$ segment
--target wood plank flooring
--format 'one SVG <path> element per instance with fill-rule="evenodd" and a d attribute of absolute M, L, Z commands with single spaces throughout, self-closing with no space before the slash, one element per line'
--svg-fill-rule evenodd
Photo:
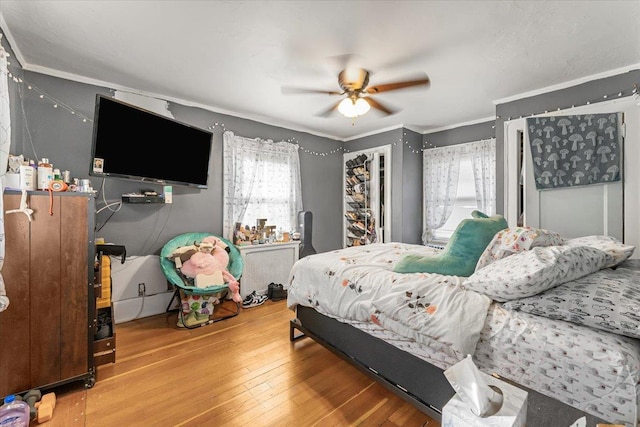
<path fill-rule="evenodd" d="M 70 384 L 56 390 L 57 403 L 52 420 L 39 425 L 51 427 L 216 426 L 439 426 L 441 425 L 366 376 L 357 369 L 309 338 L 300 339 L 294 343 L 289 342 L 289 320 L 295 316 L 284 301 L 267 301 L 264 305 L 242 310 L 239 316 L 192 330 L 177 328 L 177 313 L 162 314 L 116 325 L 116 362 L 98 367 L 96 386 L 86 390 L 81 384 Z"/>

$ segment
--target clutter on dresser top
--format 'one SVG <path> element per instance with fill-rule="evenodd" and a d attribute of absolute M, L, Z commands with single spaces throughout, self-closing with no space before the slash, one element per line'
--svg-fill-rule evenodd
<path fill-rule="evenodd" d="M 45 191 L 62 192 L 66 191 L 81 192 L 94 192 L 89 179 L 72 178 L 70 170 L 62 171 L 54 166 L 48 158 L 42 158 L 38 161 L 26 158 L 22 155 L 15 155 L 9 154 L 7 170 L 3 177 L 4 181 L 4 188 L 12 190 L 24 191 Z"/>
<path fill-rule="evenodd" d="M 235 227 L 231 239 L 236 246 L 249 245 L 283 243 L 300 239 L 300 233 L 283 231 L 281 227 L 279 228 L 275 225 L 267 225 L 267 219 L 256 219 L 256 226 L 243 225 L 239 222 L 235 223 Z"/>

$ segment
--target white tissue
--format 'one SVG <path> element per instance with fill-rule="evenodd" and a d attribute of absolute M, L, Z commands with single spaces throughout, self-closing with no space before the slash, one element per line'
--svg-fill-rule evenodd
<path fill-rule="evenodd" d="M 572 424 L 571 425 L 570 427 L 586 427 L 586 417 L 581 417 Z"/>
<path fill-rule="evenodd" d="M 466 403 L 474 415 L 481 417 L 488 417 L 498 412 L 502 406 L 503 400 L 502 392 L 496 387 L 489 386 L 474 363 L 470 354 L 467 357 L 443 372 L 445 376 L 452 386 L 462 401 Z"/>

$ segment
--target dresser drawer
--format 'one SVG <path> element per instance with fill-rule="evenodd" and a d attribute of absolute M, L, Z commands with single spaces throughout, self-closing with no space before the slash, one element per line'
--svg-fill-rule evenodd
<path fill-rule="evenodd" d="M 115 350 L 115 336 L 113 336 L 108 338 L 100 340 L 94 341 L 94 355 L 102 352 Z"/>
<path fill-rule="evenodd" d="M 100 308 L 97 310 L 96 329 L 96 333 L 94 337 L 93 348 L 94 365 L 98 366 L 103 364 L 115 362 L 115 357 L 116 337 L 113 319 L 113 307 L 110 306 L 105 308 Z"/>
<path fill-rule="evenodd" d="M 103 365 L 109 363 L 114 363 L 115 361 L 115 349 L 112 351 L 98 354 L 94 354 L 94 362 L 95 366 L 98 366 Z"/>

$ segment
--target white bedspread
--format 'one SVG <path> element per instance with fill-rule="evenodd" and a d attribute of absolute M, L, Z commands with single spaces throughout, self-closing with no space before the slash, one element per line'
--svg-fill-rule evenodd
<path fill-rule="evenodd" d="M 461 287 L 463 278 L 424 273 L 394 273 L 392 267 L 398 259 L 409 252 L 435 256 L 439 250 L 424 246 L 399 243 L 379 243 L 361 247 L 354 247 L 308 256 L 295 263 L 290 274 L 288 294 L 288 307 L 293 310 L 297 304 L 313 307 L 321 313 L 339 320 L 372 321 L 394 332 L 418 342 L 423 342 L 431 339 L 450 346 L 460 359 L 474 352 L 491 300 L 487 297 Z"/>

